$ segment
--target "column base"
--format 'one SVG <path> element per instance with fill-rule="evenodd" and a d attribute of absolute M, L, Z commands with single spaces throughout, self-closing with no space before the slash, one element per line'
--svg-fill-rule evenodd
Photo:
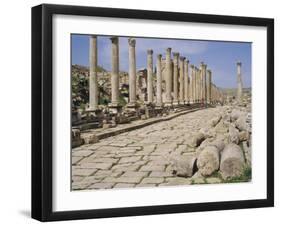
<path fill-rule="evenodd" d="M 155 108 L 156 109 L 163 109 L 164 105 L 163 103 L 159 104 L 161 103 L 156 103 Z"/>
<path fill-rule="evenodd" d="M 173 101 L 166 101 L 164 105 L 166 108 L 166 106 L 169 107 L 173 105 L 172 102 Z"/>
<path fill-rule="evenodd" d="M 112 113 L 117 114 L 121 112 L 122 106 L 117 103 L 110 103 L 108 106 L 109 109 Z"/>
<path fill-rule="evenodd" d="M 97 117 L 101 115 L 102 113 L 102 109 L 96 108 L 98 109 L 89 108 L 84 111 L 87 113 L 88 113 L 93 116 L 97 116 Z"/>

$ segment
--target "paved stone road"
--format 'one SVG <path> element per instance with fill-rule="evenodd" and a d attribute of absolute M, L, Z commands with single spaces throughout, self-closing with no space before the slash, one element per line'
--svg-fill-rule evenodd
<path fill-rule="evenodd" d="M 219 114 L 221 107 L 205 109 L 183 115 L 167 121 L 156 123 L 146 127 L 104 139 L 98 143 L 81 146 L 72 150 L 72 190 L 120 188 L 153 186 L 182 185 L 204 183 L 219 183 L 219 178 L 209 178 L 205 179 L 199 178 L 184 178 L 173 175 L 173 168 L 170 160 L 172 155 L 186 155 L 193 154 L 195 150 L 187 145 L 192 133 L 196 132 L 203 127 L 208 120 Z"/>

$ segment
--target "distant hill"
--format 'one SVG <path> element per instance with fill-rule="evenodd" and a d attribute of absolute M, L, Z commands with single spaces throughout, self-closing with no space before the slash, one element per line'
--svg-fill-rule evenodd
<path fill-rule="evenodd" d="M 237 88 L 220 88 L 220 91 L 221 89 L 223 93 L 229 96 L 236 96 L 237 92 Z M 251 93 L 251 88 L 243 88 L 243 92 L 246 93 Z"/>
<path fill-rule="evenodd" d="M 76 71 L 82 73 L 88 73 L 89 71 L 89 67 L 81 65 L 74 64 L 73 66 L 72 64 L 72 72 L 76 73 L 74 72 Z M 99 66 L 97 66 L 97 72 L 107 72 L 103 67 Z"/>

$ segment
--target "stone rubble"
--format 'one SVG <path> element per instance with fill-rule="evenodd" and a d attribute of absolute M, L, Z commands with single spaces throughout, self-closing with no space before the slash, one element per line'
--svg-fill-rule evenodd
<path fill-rule="evenodd" d="M 104 189 L 117 188 L 167 186 L 218 183 L 224 183 L 229 181 L 233 178 L 238 178 L 243 175 L 244 167 L 251 167 L 251 124 L 251 120 L 248 120 L 250 112 L 248 105 L 244 106 L 239 106 L 235 103 L 226 105 L 203 109 L 176 117 L 169 120 L 156 123 L 137 129 L 114 136 L 102 139 L 95 143 L 86 144 L 72 149 L 72 190 L 91 189 Z M 237 128 L 236 123 L 242 118 L 245 126 Z"/>

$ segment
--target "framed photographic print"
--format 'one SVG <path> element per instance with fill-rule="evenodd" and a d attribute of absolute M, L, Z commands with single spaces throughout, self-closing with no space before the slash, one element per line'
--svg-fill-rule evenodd
<path fill-rule="evenodd" d="M 46 221 L 127 216 L 245 208 L 270 207 L 274 204 L 274 19 L 152 11 L 43 4 L 32 8 L 32 217 L 41 221 Z"/>

